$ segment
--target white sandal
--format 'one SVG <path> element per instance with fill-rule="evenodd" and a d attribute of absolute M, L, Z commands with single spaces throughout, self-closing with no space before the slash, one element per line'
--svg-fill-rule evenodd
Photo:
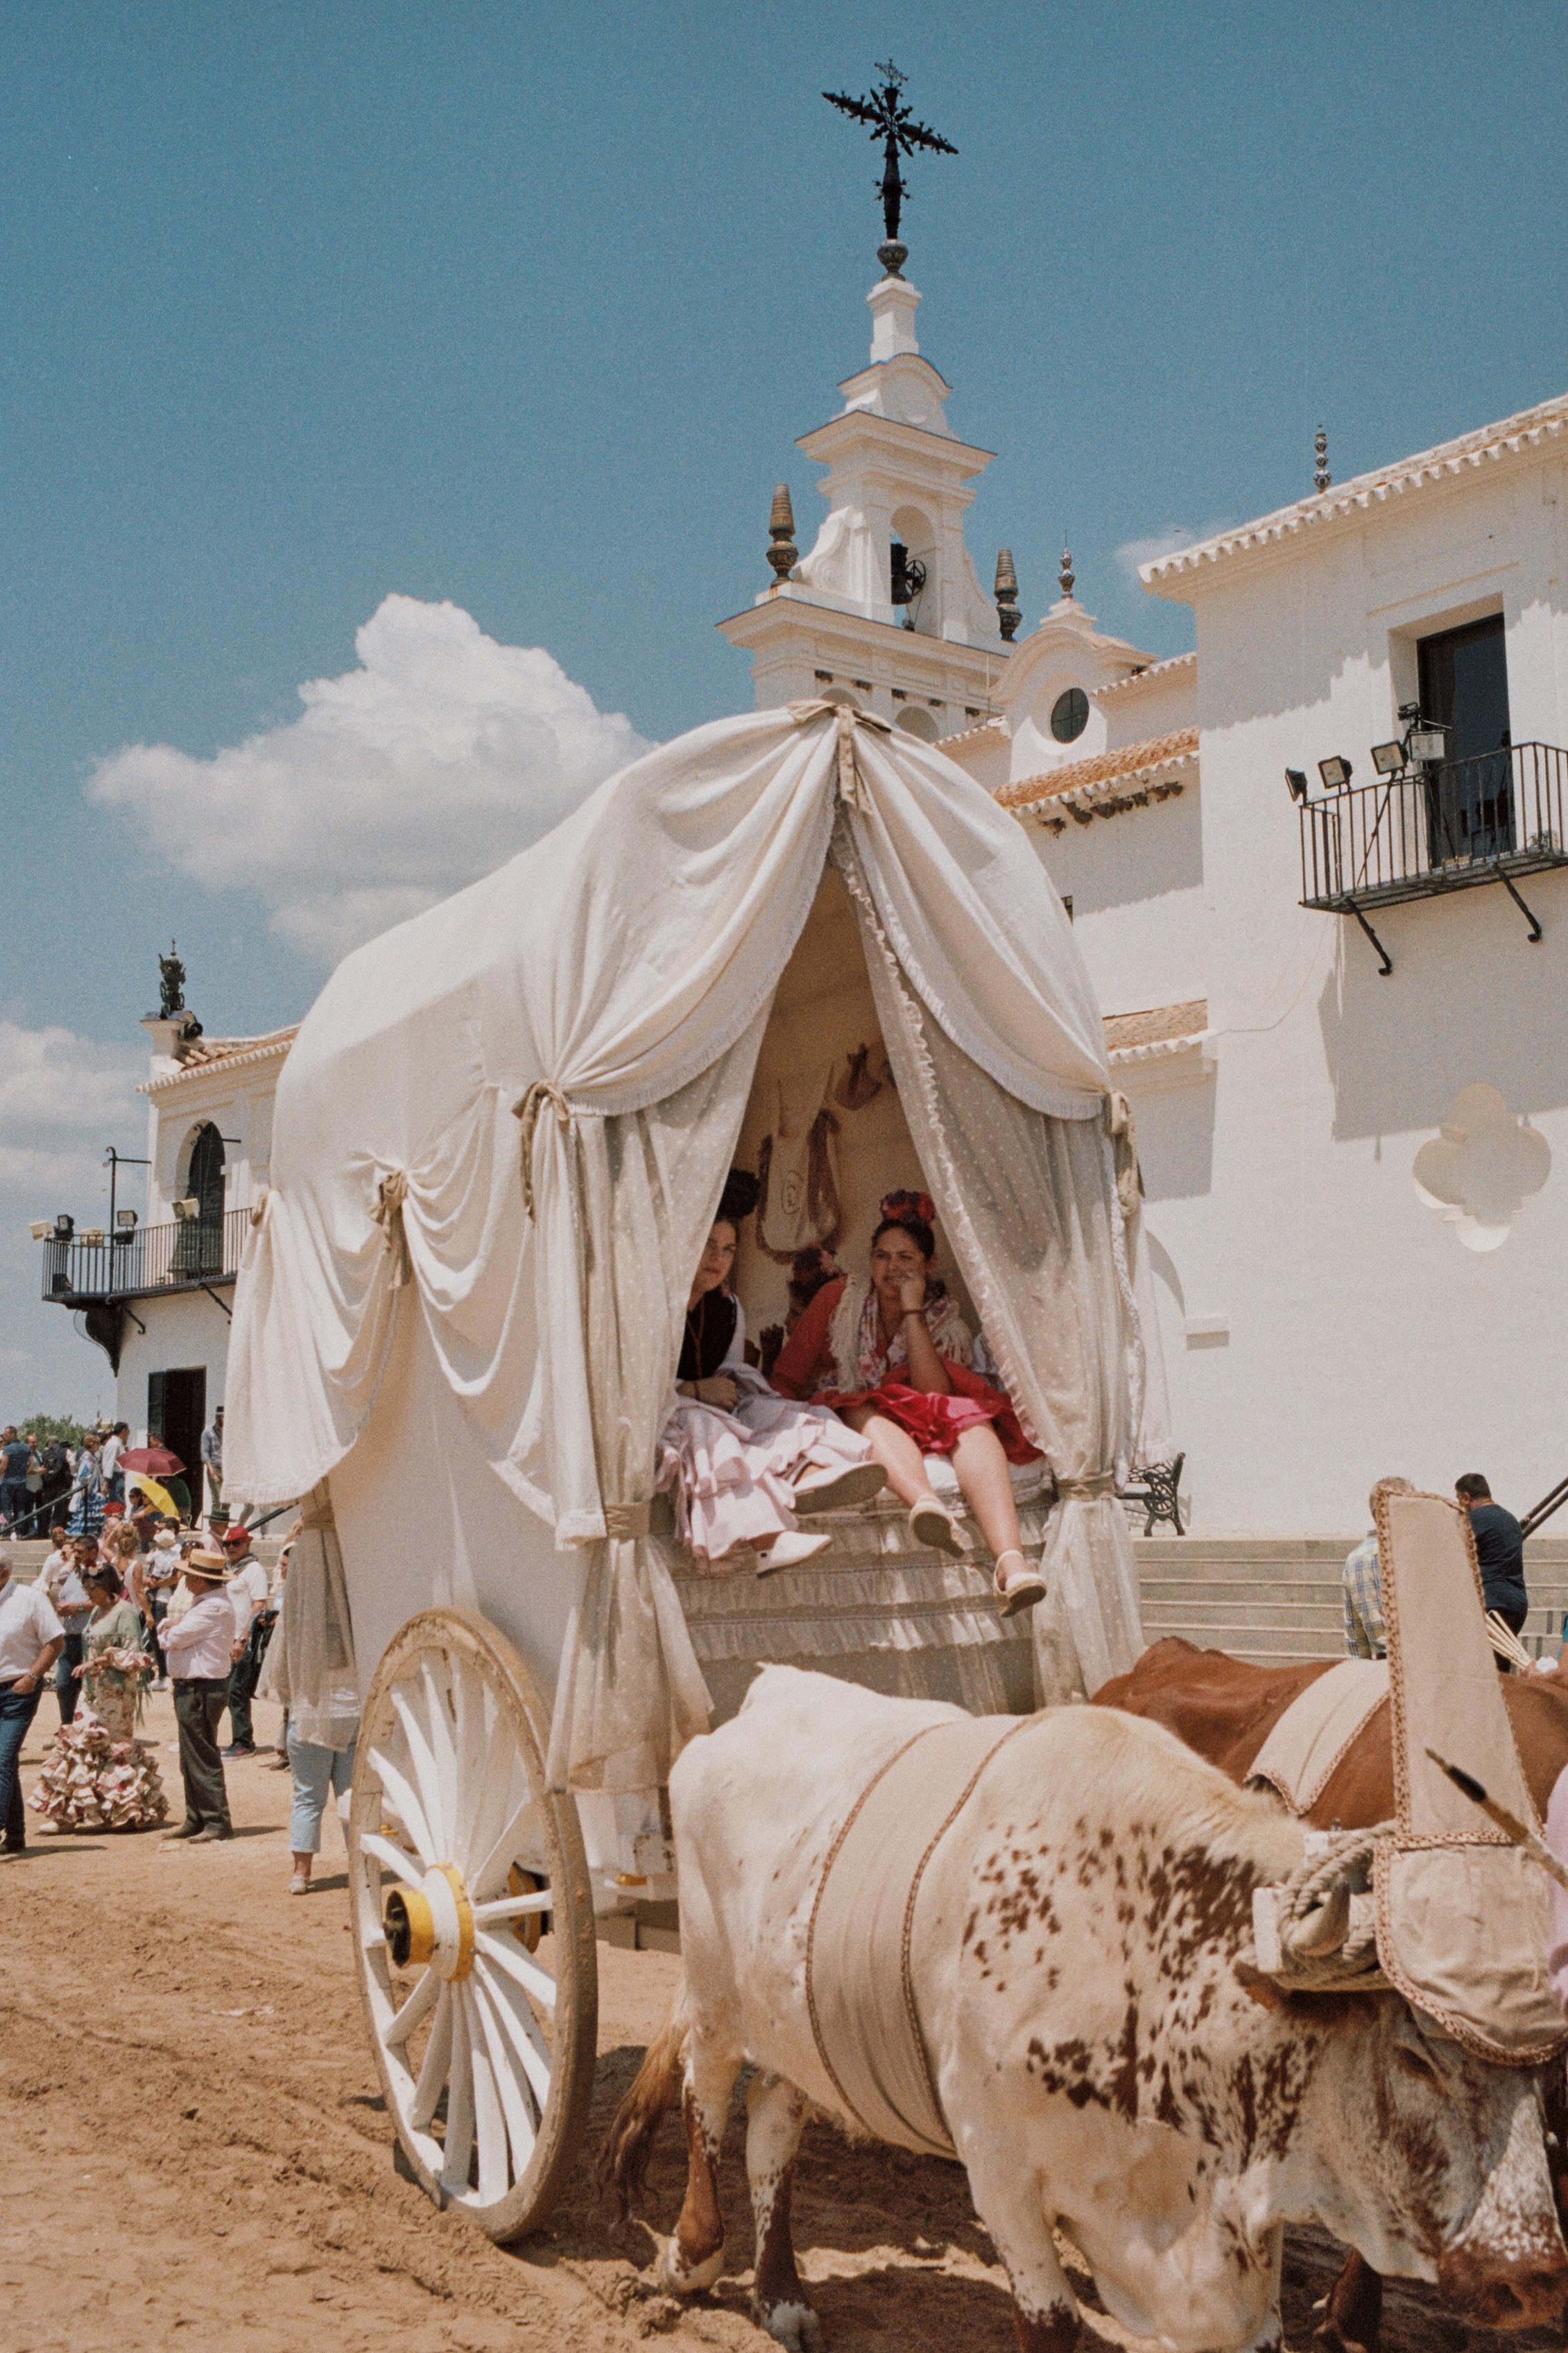
<path fill-rule="evenodd" d="M 1031 1569 L 1023 1553 L 1016 1548 L 1006 1548 L 996 1556 L 995 1579 L 1002 1616 L 1006 1617 L 1033 1607 L 1045 1599 L 1046 1585 L 1037 1569 Z M 1004 1575 L 1003 1564 L 1011 1558 L 1018 1564 L 1017 1569 Z"/>
<path fill-rule="evenodd" d="M 956 1517 L 929 1491 L 910 1506 L 910 1524 L 916 1543 L 940 1550 L 954 1557 L 963 1557 L 965 1549 Z"/>

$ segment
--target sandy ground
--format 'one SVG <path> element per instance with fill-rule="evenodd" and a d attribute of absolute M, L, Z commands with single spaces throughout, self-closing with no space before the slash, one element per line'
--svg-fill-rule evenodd
<path fill-rule="evenodd" d="M 157 1835 L 31 1837 L 29 1858 L 0 1869 L 5 1974 L 0 1997 L 0 2346 L 5 2353 L 164 2353 L 181 2342 L 229 2353 L 595 2353 L 652 2338 L 761 2353 L 770 2341 L 745 2316 L 751 2241 L 735 2113 L 726 2168 L 731 2273 L 716 2295 L 683 2308 L 651 2285 L 652 2230 L 613 2228 L 580 2173 L 545 2235 L 518 2250 L 497 2249 L 458 2217 L 439 2214 L 398 2168 L 365 2037 L 352 1968 L 340 1836 L 329 1822 L 320 1889 L 305 1901 L 287 1895 L 288 1777 L 245 1762 L 228 1772 L 238 1837 L 225 1847 L 160 1851 Z M 1016 2344 L 1003 2280 L 957 2168 L 890 2151 L 856 2149 L 814 2127 L 803 2150 L 796 2200 L 798 2243 L 832 2348 L 897 2348 L 900 2353 L 1011 2353 Z M 591 2148 L 668 2005 L 679 1962 L 601 1947 L 600 2070 Z M 1457 2353 L 1559 2343 L 1464 2331 L 1440 2316 L 1425 2292 L 1395 2289 L 1386 2342 L 1401 2353 Z M 1334 2257 L 1326 2243 L 1298 2233 L 1288 2259 L 1288 2342 L 1304 2348 Z M 669 2229 L 681 2189 L 677 2135 L 668 2130 L 650 2178 L 653 2221 Z M 150 1718 L 168 1787 L 178 1792 L 172 1709 L 160 1698 Z M 1098 2315 L 1084 2330 L 1084 2353 L 1134 2343 Z M 26 1752 L 35 1768 L 56 1723 L 47 1697 Z M 276 1711 L 258 1709 L 258 1727 L 269 1737 Z"/>

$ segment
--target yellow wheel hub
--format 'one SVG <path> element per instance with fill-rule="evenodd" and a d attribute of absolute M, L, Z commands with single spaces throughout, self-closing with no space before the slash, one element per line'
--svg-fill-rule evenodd
<path fill-rule="evenodd" d="M 475 1925 L 472 1906 L 462 1874 L 454 1864 L 438 1864 L 426 1873 L 419 1888 L 401 1884 L 386 1893 L 384 1905 L 384 1926 L 390 1958 L 397 1968 L 432 1965 L 442 1978 L 453 1981 L 470 1973 L 475 1955 Z"/>

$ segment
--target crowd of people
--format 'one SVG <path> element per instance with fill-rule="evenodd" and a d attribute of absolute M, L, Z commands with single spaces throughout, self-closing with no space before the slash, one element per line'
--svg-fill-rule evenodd
<path fill-rule="evenodd" d="M 167 1499 L 182 1524 L 192 1523 L 202 1502 L 193 1497 L 184 1464 L 163 1445 L 160 1432 L 153 1431 L 144 1449 L 131 1449 L 129 1424 L 121 1421 L 82 1430 L 75 1440 L 10 1423 L 0 1428 L 0 1534 L 18 1538 L 41 1537 L 62 1519 L 71 1535 L 98 1535 L 112 1505 L 127 1506 L 139 1493 L 147 1499 Z M 215 1521 L 222 1513 L 222 1450 L 224 1410 L 220 1406 L 199 1441 L 207 1516 Z"/>
<path fill-rule="evenodd" d="M 290 1828 L 292 1892 L 308 1893 L 327 1797 L 347 1787 L 358 1721 L 307 1727 L 323 1737 L 307 1740 L 286 1709 L 276 1748 L 259 1746 L 252 1714 L 281 1608 L 297 1529 L 285 1539 L 271 1573 L 256 1553 L 252 1529 L 211 1514 L 205 1527 L 157 1508 L 133 1487 L 128 1499 L 105 1493 L 104 1440 L 93 1433 L 71 1470 L 70 1505 L 48 1528 L 49 1550 L 34 1582 L 24 1582 L 0 1551 L 0 1858 L 26 1853 L 28 1808 L 47 1834 L 158 1830 L 169 1822 L 170 1802 L 153 1750 L 142 1736 L 146 1694 L 171 1692 L 177 1726 L 184 1810 L 164 1842 L 218 1843 L 233 1837 L 225 1767 L 247 1759 L 295 1776 Z M 47 1691 L 52 1691 L 60 1719 L 26 1806 L 23 1805 L 20 1751 Z M 221 1504 L 221 1415 L 205 1464 L 210 1502 Z"/>

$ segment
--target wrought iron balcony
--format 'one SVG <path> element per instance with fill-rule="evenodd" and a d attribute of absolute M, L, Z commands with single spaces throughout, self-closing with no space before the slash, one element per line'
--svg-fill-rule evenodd
<path fill-rule="evenodd" d="M 78 1308 L 232 1282 L 237 1271 L 251 1212 L 240 1207 L 211 1218 L 173 1222 L 108 1235 L 98 1244 L 76 1240 L 46 1241 L 43 1250 L 43 1300 Z"/>
<path fill-rule="evenodd" d="M 1568 752 L 1531 742 L 1465 760 L 1436 763 L 1304 803 L 1300 809 L 1303 906 L 1354 916 L 1377 950 L 1384 974 L 1393 967 L 1367 916 L 1384 906 L 1500 882 L 1528 920 L 1531 942 L 1541 938 L 1541 926 L 1516 888 L 1519 878 L 1568 865 Z"/>

